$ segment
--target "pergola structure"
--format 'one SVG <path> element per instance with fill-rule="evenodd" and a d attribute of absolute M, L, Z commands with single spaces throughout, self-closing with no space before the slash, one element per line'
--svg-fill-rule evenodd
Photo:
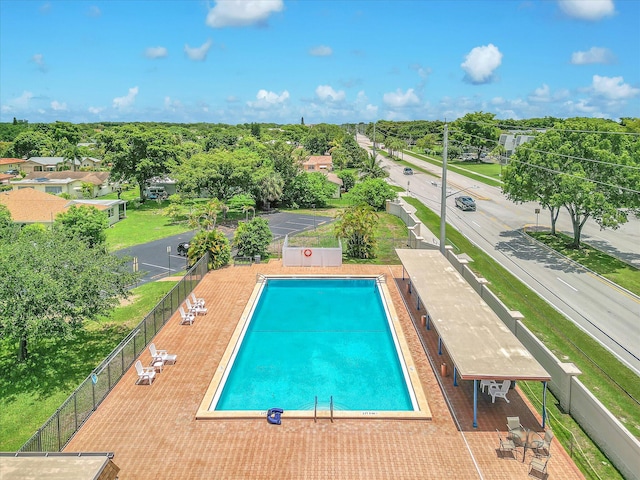
<path fill-rule="evenodd" d="M 457 385 L 457 378 L 474 381 L 474 411 L 473 426 L 477 428 L 477 393 L 479 380 L 522 380 L 543 382 L 543 398 L 542 427 L 546 421 L 546 395 L 547 383 L 551 378 L 549 374 L 455 268 L 439 251 L 419 249 L 396 249 L 403 266 L 403 279 L 406 272 L 410 282 L 409 287 L 417 297 L 417 310 L 426 309 L 426 327 L 435 329 L 438 335 L 438 348 L 441 355 L 443 343 L 454 364 L 454 385 Z"/>

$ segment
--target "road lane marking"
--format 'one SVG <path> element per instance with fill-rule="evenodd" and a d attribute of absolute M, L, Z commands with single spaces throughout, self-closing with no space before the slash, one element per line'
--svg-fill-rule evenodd
<path fill-rule="evenodd" d="M 479 228 L 481 228 L 481 227 L 477 222 L 473 221 L 471 222 L 474 224 Z"/>
<path fill-rule="evenodd" d="M 557 278 L 558 280 L 566 285 L 570 288 L 574 290 L 576 292 L 578 292 L 579 291 L 568 283 L 564 281 L 558 277 Z"/>
<path fill-rule="evenodd" d="M 158 268 L 166 270 L 171 270 L 170 268 L 162 266 L 146 263 L 141 263 L 141 265 L 144 265 L 156 268 Z"/>

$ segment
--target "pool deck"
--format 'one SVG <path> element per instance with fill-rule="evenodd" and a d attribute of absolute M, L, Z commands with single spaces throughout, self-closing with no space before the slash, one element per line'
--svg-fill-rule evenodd
<path fill-rule="evenodd" d="M 436 334 L 419 326 L 419 314 L 411 301 L 405 302 L 406 288 L 401 266 L 346 265 L 336 268 L 284 268 L 278 259 L 258 265 L 231 267 L 208 273 L 195 290 L 196 296 L 206 298 L 208 315 L 197 317 L 192 326 L 179 324 L 179 314 L 175 315 L 154 339 L 156 346 L 178 355 L 176 365 L 166 365 L 151 386 L 135 384 L 137 376 L 132 367 L 65 448 L 65 452 L 112 451 L 122 479 L 229 479 L 240 478 L 263 479 L 391 479 L 443 479 L 526 479 L 531 452 L 523 463 L 521 449 L 516 461 L 500 458 L 496 451 L 498 444 L 496 427 L 505 435 L 507 416 L 519 416 L 523 426 L 541 432 L 540 417 L 517 388 L 509 393 L 509 405 L 500 398 L 493 405 L 488 395 L 478 395 L 478 429 L 472 428 L 473 382 L 464 381 L 454 388 L 451 376 L 441 379 L 439 369 L 434 370 L 423 348 L 423 340 L 431 357 L 446 361 L 446 354 L 438 358 Z M 432 420 L 337 419 L 332 424 L 329 419 L 286 419 L 286 411 L 281 426 L 271 425 L 263 419 L 196 420 L 195 415 L 255 286 L 258 273 L 270 275 L 287 274 L 315 275 L 320 274 L 384 275 L 433 416 Z M 552 457 L 548 465 L 549 478 L 578 479 L 585 478 L 555 439 L 551 447 Z M 148 365 L 149 353 L 147 349 L 140 357 Z M 456 425 L 448 404 L 453 410 L 460 426 Z"/>

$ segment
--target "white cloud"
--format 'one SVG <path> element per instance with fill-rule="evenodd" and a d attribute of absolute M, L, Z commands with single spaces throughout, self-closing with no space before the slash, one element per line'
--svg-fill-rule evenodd
<path fill-rule="evenodd" d="M 67 109 L 67 105 L 65 102 L 61 102 L 63 103 L 54 100 L 54 101 L 51 102 L 51 108 L 55 111 L 66 111 Z"/>
<path fill-rule="evenodd" d="M 44 73 L 48 71 L 48 67 L 45 62 L 44 60 L 44 56 L 43 55 L 38 53 L 39 54 L 34 54 L 31 59 L 31 61 L 35 63 L 38 67 L 39 70 Z"/>
<path fill-rule="evenodd" d="M 99 17 L 103 14 L 102 13 L 99 7 L 95 5 L 91 6 L 90 6 L 87 12 L 87 15 L 91 17 Z"/>
<path fill-rule="evenodd" d="M 613 0 L 558 0 L 559 7 L 564 13 L 570 17 L 582 20 L 595 21 L 608 16 L 612 16 L 615 12 L 615 8 Z"/>
<path fill-rule="evenodd" d="M 101 113 L 104 109 L 104 107 L 96 107 L 90 106 L 88 109 L 89 112 L 93 114 L 97 114 Z"/>
<path fill-rule="evenodd" d="M 388 107 L 395 108 L 403 108 L 417 105 L 421 102 L 416 94 L 415 95 L 414 89 L 410 88 L 406 92 L 402 92 L 402 90 L 398 89 L 394 92 L 388 92 L 383 95 L 383 101 Z"/>
<path fill-rule="evenodd" d="M 261 88 L 256 95 L 256 102 L 247 102 L 247 105 L 253 108 L 262 109 L 267 109 L 274 106 L 281 105 L 286 102 L 289 98 L 289 93 L 286 89 L 279 95 L 273 92 L 267 91 Z"/>
<path fill-rule="evenodd" d="M 629 99 L 640 95 L 640 88 L 635 88 L 625 83 L 622 76 L 614 77 L 607 77 L 596 75 L 594 75 L 591 89 L 597 97 L 598 96 L 603 97 L 607 99 L 616 101 Z"/>
<path fill-rule="evenodd" d="M 331 56 L 333 52 L 331 48 L 331 47 L 330 47 L 322 45 L 314 47 L 313 48 L 309 50 L 310 55 L 315 56 Z"/>
<path fill-rule="evenodd" d="M 139 91 L 137 86 L 129 89 L 128 94 L 122 97 L 117 97 L 113 99 L 113 108 L 118 109 L 116 110 L 121 110 L 125 109 L 133 104 L 137 95 Z"/>
<path fill-rule="evenodd" d="M 337 92 L 329 85 L 321 85 L 316 88 L 315 93 L 318 98 L 323 101 L 337 102 L 341 101 L 345 99 L 345 92 L 341 90 Z"/>
<path fill-rule="evenodd" d="M 189 45 L 185 44 L 184 50 L 188 57 L 192 60 L 197 61 L 201 61 L 205 60 L 208 52 L 213 42 L 209 39 L 209 40 L 199 47 L 189 47 Z"/>
<path fill-rule="evenodd" d="M 475 47 L 466 55 L 465 61 L 460 65 L 466 73 L 466 77 L 472 84 L 481 84 L 491 82 L 495 69 L 501 65 L 503 55 L 495 45 L 489 44 L 490 45 Z"/>
<path fill-rule="evenodd" d="M 535 89 L 533 93 L 529 95 L 529 101 L 536 102 L 548 102 L 551 100 L 550 89 L 548 85 L 544 84 L 543 83 L 542 87 Z"/>
<path fill-rule="evenodd" d="M 284 5 L 282 0 L 218 0 L 213 8 L 209 10 L 206 20 L 206 24 L 211 27 L 216 28 L 240 26 L 246 26 L 254 24 L 261 24 L 265 23 L 269 16 L 273 13 L 282 11 Z"/>
<path fill-rule="evenodd" d="M 164 58 L 167 57 L 168 53 L 167 49 L 164 47 L 159 46 L 157 47 L 148 47 L 145 51 L 144 53 L 145 57 L 152 59 L 160 58 Z"/>
<path fill-rule="evenodd" d="M 29 106 L 30 100 L 34 97 L 33 93 L 28 91 L 24 91 L 21 96 L 11 101 L 10 104 L 19 108 L 26 108 Z"/>
<path fill-rule="evenodd" d="M 577 51 L 572 54 L 571 63 L 576 65 L 593 64 L 611 64 L 615 59 L 613 54 L 608 48 L 594 47 L 587 51 Z"/>
<path fill-rule="evenodd" d="M 164 108 L 173 112 L 183 108 L 183 104 L 178 100 L 173 100 L 168 96 L 166 96 L 164 100 Z"/>

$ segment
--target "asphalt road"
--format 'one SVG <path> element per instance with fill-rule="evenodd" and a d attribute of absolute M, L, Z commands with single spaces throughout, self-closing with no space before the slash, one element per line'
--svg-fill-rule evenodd
<path fill-rule="evenodd" d="M 186 257 L 177 255 L 177 247 L 180 242 L 188 241 L 195 235 L 196 231 L 191 231 L 152 242 L 127 248 L 116 252 L 118 255 L 138 258 L 138 269 L 143 275 L 138 285 L 170 276 L 186 269 Z M 281 212 L 264 215 L 273 234 L 274 240 L 283 239 L 288 233 L 290 235 L 317 227 L 333 220 L 330 216 L 287 213 Z M 233 232 L 228 232 L 227 237 L 232 240 Z"/>
<path fill-rule="evenodd" d="M 506 199 L 499 188 L 485 185 L 448 170 L 447 221 L 477 246 L 491 256 L 556 309 L 599 341 L 640 375 L 640 298 L 569 261 L 564 257 L 532 241 L 521 232 L 524 226 L 548 225 L 548 215 L 535 215 L 536 204 L 516 205 Z M 593 240 L 599 248 L 616 255 L 633 264 L 640 266 L 640 254 L 637 246 L 640 242 L 640 221 L 635 219 L 616 231 L 600 231 L 595 222 L 586 222 L 583 232 L 586 239 Z M 389 168 L 391 181 L 403 187 L 439 215 L 441 190 L 440 179 L 427 174 L 402 175 L 403 167 L 384 159 Z M 477 206 L 477 212 L 463 212 L 455 207 L 454 197 L 459 190 L 475 198 Z M 442 169 L 405 154 L 404 159 L 439 176 Z M 571 232 L 570 219 L 563 211 L 558 221 L 558 230 Z M 369 142 L 361 141 L 366 148 Z M 440 232 L 431 232 L 438 236 Z"/>

